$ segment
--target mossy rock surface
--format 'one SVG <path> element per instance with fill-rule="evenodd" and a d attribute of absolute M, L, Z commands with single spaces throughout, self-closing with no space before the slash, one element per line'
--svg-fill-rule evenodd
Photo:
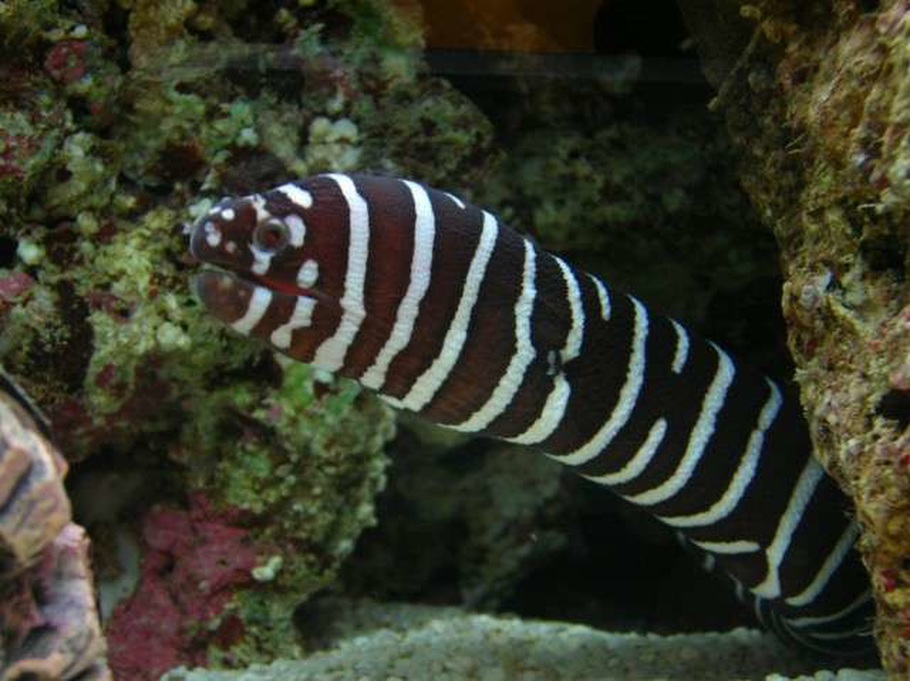
<path fill-rule="evenodd" d="M 783 309 L 803 400 L 818 457 L 854 499 L 863 534 L 860 546 L 871 576 L 878 607 L 877 636 L 886 670 L 897 679 L 910 671 L 910 641 L 905 623 L 910 615 L 910 484 L 907 428 L 910 417 L 910 287 L 907 282 L 910 217 L 910 53 L 910 13 L 905 2 L 835 2 L 714 3 L 721 11 L 709 22 L 693 3 L 686 3 L 699 42 L 709 54 L 736 54 L 719 83 L 715 109 L 723 114 L 742 157 L 741 177 L 762 218 L 775 231 L 784 267 Z M 743 40 L 730 44 L 730 25 Z"/>

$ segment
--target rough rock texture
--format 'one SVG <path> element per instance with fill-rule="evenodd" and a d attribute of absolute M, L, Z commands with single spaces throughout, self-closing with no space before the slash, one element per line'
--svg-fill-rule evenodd
<path fill-rule="evenodd" d="M 0 574 L 18 571 L 35 563 L 43 551 L 58 535 L 71 519 L 70 503 L 63 486 L 63 478 L 68 468 L 65 460 L 37 429 L 34 421 L 15 400 L 0 388 Z"/>
<path fill-rule="evenodd" d="M 102 634 L 95 603 L 95 592 L 89 557 L 89 541 L 82 527 L 70 522 L 45 550 L 38 564 L 5 587 L 17 595 L 4 603 L 0 616 L 5 632 L 16 631 L 17 636 L 5 650 L 0 650 L 0 680 L 9 681 L 113 681 L 106 659 L 107 646 Z"/>
<path fill-rule="evenodd" d="M 910 436 L 910 291 L 907 281 L 910 203 L 910 5 L 905 0 L 809 2 L 776 0 L 747 4 L 718 0 L 710 10 L 699 2 L 683 2 L 700 48 L 711 60 L 709 73 L 719 87 L 715 108 L 723 114 L 743 158 L 742 180 L 764 220 L 772 227 L 780 245 L 785 277 L 783 306 L 802 394 L 818 456 L 854 499 L 863 531 L 860 546 L 870 572 L 878 606 L 877 635 L 886 669 L 896 678 L 910 672 Z"/>
<path fill-rule="evenodd" d="M 68 468 L 62 456 L 39 430 L 37 413 L 32 414 L 28 399 L 0 372 L 0 681 L 15 681 L 19 679 L 104 681 L 112 679 L 106 661 L 106 645 L 100 628 L 89 556 L 89 542 L 83 528 L 71 522 L 71 507 L 62 482 Z"/>

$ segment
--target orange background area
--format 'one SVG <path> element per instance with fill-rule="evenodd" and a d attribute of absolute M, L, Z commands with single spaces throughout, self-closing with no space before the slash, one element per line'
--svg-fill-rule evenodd
<path fill-rule="evenodd" d="M 593 22 L 598 9 L 605 0 L 412 0 L 400 4 L 416 4 L 421 7 L 426 28 L 426 41 L 428 49 L 480 50 L 520 52 L 593 52 Z"/>

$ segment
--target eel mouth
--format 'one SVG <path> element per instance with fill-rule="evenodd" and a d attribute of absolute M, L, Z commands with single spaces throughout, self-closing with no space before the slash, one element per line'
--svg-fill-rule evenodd
<path fill-rule="evenodd" d="M 257 289 L 265 289 L 271 293 L 280 297 L 309 298 L 334 307 L 339 306 L 339 300 L 317 289 L 304 289 L 293 284 L 283 283 L 249 273 L 242 273 L 210 266 L 206 267 L 191 278 L 191 287 L 196 297 L 214 317 L 229 325 L 245 316 Z"/>
<path fill-rule="evenodd" d="M 278 293 L 295 297 L 305 297 L 325 300 L 329 297 L 317 289 L 300 287 L 295 284 L 270 278 L 247 271 L 241 272 L 209 263 L 205 263 L 201 271 L 192 278 L 195 283 L 200 277 L 207 277 L 217 274 L 222 286 L 227 285 L 228 281 L 253 289 L 259 287 Z"/>

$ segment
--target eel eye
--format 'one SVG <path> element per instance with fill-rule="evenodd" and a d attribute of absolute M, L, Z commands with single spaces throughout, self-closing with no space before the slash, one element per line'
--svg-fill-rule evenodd
<path fill-rule="evenodd" d="M 289 241 L 289 231 L 287 226 L 282 221 L 275 218 L 272 218 L 256 226 L 253 235 L 253 243 L 257 249 L 265 252 L 274 254 L 285 248 Z"/>

